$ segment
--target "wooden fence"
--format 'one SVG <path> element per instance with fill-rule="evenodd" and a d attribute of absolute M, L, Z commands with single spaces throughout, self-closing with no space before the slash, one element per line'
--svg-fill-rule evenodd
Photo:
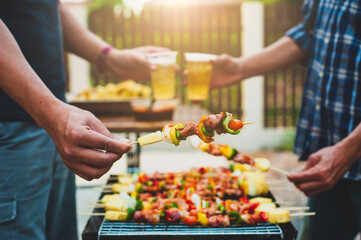
<path fill-rule="evenodd" d="M 178 59 L 180 70 L 177 77 L 177 89 L 176 93 L 183 103 L 189 103 L 185 96 L 186 90 L 181 83 L 184 66 L 184 52 L 200 52 L 217 54 L 226 53 L 235 56 L 241 56 L 241 34 L 240 5 L 234 5 L 221 6 L 193 5 L 169 6 L 150 5 L 145 8 L 140 16 L 131 15 L 128 19 L 121 13 L 117 15 L 112 10 L 106 8 L 91 12 L 89 18 L 89 25 L 91 30 L 98 34 L 112 44 L 120 49 L 129 48 L 145 45 L 155 45 L 168 47 L 179 52 Z M 218 90 L 213 90 L 210 95 L 209 99 L 202 104 L 212 112 L 229 111 L 241 117 L 241 91 L 240 84 Z M 92 68 L 92 77 L 95 85 L 120 80 L 110 76 L 99 76 L 95 68 Z"/>
<path fill-rule="evenodd" d="M 140 16 L 129 15 L 127 18 L 123 12 L 115 13 L 112 8 L 103 8 L 89 12 L 89 26 L 91 30 L 119 49 L 123 49 L 146 45 L 155 45 L 168 47 L 179 52 L 178 59 L 180 70 L 177 76 L 177 97 L 181 99 L 183 103 L 190 103 L 186 98 L 186 89 L 182 84 L 182 74 L 184 67 L 183 52 L 201 52 L 217 54 L 225 53 L 235 56 L 242 56 L 241 50 L 242 40 L 240 6 L 232 4 L 223 6 L 217 5 L 185 5 L 177 6 L 167 5 L 163 6 L 155 5 L 147 5 Z M 302 88 L 303 71 L 299 68 L 289 70 L 267 75 L 265 89 L 265 127 L 284 126 L 294 126 L 296 122 Z M 300 19 L 300 2 L 290 4 L 274 4 L 265 6 L 265 43 L 268 44 L 280 36 L 291 26 Z M 221 111 L 228 111 L 233 113 L 238 117 L 242 117 L 241 84 L 237 84 L 221 89 L 212 90 L 209 99 L 203 102 L 203 106 L 213 113 Z M 122 80 L 110 75 L 98 75 L 95 66 L 91 69 L 92 84 L 96 85 Z"/>
<path fill-rule="evenodd" d="M 265 127 L 290 126 L 295 126 L 296 124 L 301 103 L 301 97 L 305 75 L 305 69 L 299 65 L 291 68 L 265 75 L 264 110 L 264 123 Z M 265 5 L 265 9 L 264 24 L 265 28 L 264 41 L 266 46 L 272 43 L 284 35 L 287 30 L 301 21 L 302 17 L 301 12 L 302 1 L 296 0 L 293 2 L 281 2 Z"/>

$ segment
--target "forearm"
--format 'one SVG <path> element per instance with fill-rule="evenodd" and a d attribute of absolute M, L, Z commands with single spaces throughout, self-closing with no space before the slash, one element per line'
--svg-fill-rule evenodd
<path fill-rule="evenodd" d="M 306 58 L 305 54 L 300 47 L 296 44 L 292 38 L 288 37 L 284 37 L 267 47 L 259 53 L 248 57 L 244 57 L 239 60 L 243 66 L 242 73 L 243 71 L 243 79 L 258 75 L 261 75 L 284 68 L 285 68 L 294 64 L 302 62 Z"/>
<path fill-rule="evenodd" d="M 0 56 L 7 56 L 0 58 L 0 88 L 2 89 L 20 105 L 23 109 L 29 113 L 38 124 L 42 126 L 46 125 L 47 114 L 49 110 L 62 104 L 49 90 L 33 70 L 26 60 L 15 40 L 8 29 L 0 19 Z"/>
<path fill-rule="evenodd" d="M 335 145 L 341 149 L 348 156 L 347 160 L 348 158 L 351 164 L 358 160 L 359 159 L 361 159 L 361 147 L 360 149 L 361 143 L 361 123 L 359 123 L 357 127 L 345 138 L 337 144 Z"/>
<path fill-rule="evenodd" d="M 98 55 L 104 47 L 106 47 L 108 44 L 93 33 L 81 25 L 72 15 L 64 4 L 59 3 L 59 9 L 62 27 L 63 33 L 64 47 L 66 51 L 73 53 L 91 62 L 95 63 Z"/>

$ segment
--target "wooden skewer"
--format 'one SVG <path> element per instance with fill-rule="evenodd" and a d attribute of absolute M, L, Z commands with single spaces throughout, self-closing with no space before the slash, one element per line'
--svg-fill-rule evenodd
<path fill-rule="evenodd" d="M 307 206 L 303 206 L 305 207 L 280 207 L 282 208 L 290 211 L 305 210 L 309 210 L 309 207 Z"/>
<path fill-rule="evenodd" d="M 295 202 L 287 201 L 277 201 L 273 203 L 278 204 L 291 204 L 289 205 L 295 204 Z"/>
<path fill-rule="evenodd" d="M 105 213 L 78 213 L 78 216 L 105 216 Z"/>
<path fill-rule="evenodd" d="M 296 213 L 290 214 L 290 217 L 298 217 L 309 216 L 313 216 L 317 214 L 314 212 L 305 212 L 303 213 Z"/>
<path fill-rule="evenodd" d="M 289 176 L 289 172 L 286 171 L 282 169 L 272 166 L 269 168 L 277 172 L 287 176 L 288 174 Z"/>
<path fill-rule="evenodd" d="M 265 180 L 267 184 L 272 185 L 277 185 L 286 184 L 286 181 L 282 180 Z"/>
<path fill-rule="evenodd" d="M 286 183 L 266 183 L 270 186 L 277 187 L 282 187 L 286 185 Z"/>
<path fill-rule="evenodd" d="M 134 141 L 129 144 L 131 145 L 138 144 L 140 142 L 136 141 Z"/>

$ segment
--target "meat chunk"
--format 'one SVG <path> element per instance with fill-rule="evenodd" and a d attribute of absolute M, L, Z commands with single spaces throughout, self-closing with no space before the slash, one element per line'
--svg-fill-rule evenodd
<path fill-rule="evenodd" d="M 173 208 L 169 208 L 171 209 L 166 210 L 166 217 L 168 222 L 177 222 L 181 221 L 181 211 L 179 209 Z"/>
<path fill-rule="evenodd" d="M 252 159 L 248 156 L 241 153 L 238 153 L 234 156 L 233 161 L 235 162 L 243 164 L 248 164 L 254 166 L 254 160 Z"/>
<path fill-rule="evenodd" d="M 192 135 L 195 135 L 197 130 L 197 126 L 193 123 L 191 123 L 187 125 L 184 129 L 179 132 L 179 133 L 181 137 L 181 139 L 185 139 L 184 140 L 188 137 Z"/>
<path fill-rule="evenodd" d="M 217 115 L 212 114 L 211 115 L 207 117 L 204 121 L 204 127 L 208 130 L 212 131 L 216 131 L 218 133 L 216 134 L 226 133 L 225 129 L 224 129 L 222 124 L 223 118 L 224 117 L 223 114 L 215 114 Z"/>
<path fill-rule="evenodd" d="M 136 211 L 134 215 L 134 221 L 137 222 L 144 222 L 145 220 L 145 213 L 142 211 Z"/>
<path fill-rule="evenodd" d="M 223 216 L 224 215 L 217 215 L 210 217 L 208 220 L 209 225 L 213 227 L 218 227 L 222 226 L 225 227 L 230 225 L 229 218 L 227 215 Z"/>
<path fill-rule="evenodd" d="M 211 143 L 209 144 L 208 153 L 215 156 L 222 156 L 222 152 L 220 150 L 221 144 Z"/>

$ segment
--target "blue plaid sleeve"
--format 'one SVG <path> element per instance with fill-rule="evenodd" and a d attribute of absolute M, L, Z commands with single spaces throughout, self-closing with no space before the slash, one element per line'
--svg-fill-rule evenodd
<path fill-rule="evenodd" d="M 290 37 L 295 41 L 297 45 L 305 51 L 309 52 L 311 44 L 312 33 L 310 33 L 306 28 L 305 30 L 304 23 L 302 22 L 300 23 L 286 32 L 285 35 Z"/>
<path fill-rule="evenodd" d="M 291 37 L 304 51 L 309 52 L 312 45 L 313 39 L 313 31 L 315 24 L 315 19 L 317 11 L 318 4 L 318 0 L 305 0 L 303 6 L 302 11 L 303 17 L 303 21 L 285 33 L 285 35 Z"/>

